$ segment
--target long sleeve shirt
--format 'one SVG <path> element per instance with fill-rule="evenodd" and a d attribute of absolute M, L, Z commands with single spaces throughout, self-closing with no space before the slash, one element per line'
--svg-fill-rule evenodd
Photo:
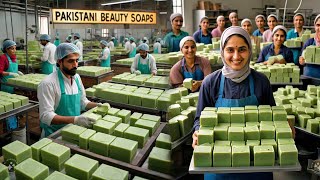
<path fill-rule="evenodd" d="M 111 41 L 109 43 L 109 49 L 112 50 L 114 49 L 114 43 L 115 42 Z"/>
<path fill-rule="evenodd" d="M 138 67 L 139 57 L 140 59 L 140 63 L 143 64 L 147 64 L 149 60 L 149 66 L 151 73 L 152 73 L 156 74 L 157 72 L 156 62 L 154 57 L 150 54 L 148 53 L 145 59 L 144 59 L 139 55 L 141 54 L 136 54 L 136 57 L 135 55 L 134 60 L 131 66 L 131 73 L 134 73 L 137 69 L 138 71 Z"/>
<path fill-rule="evenodd" d="M 83 55 L 83 43 L 80 41 L 78 41 L 75 45 L 79 48 L 80 52 L 79 57 L 79 61 L 82 61 Z"/>
<path fill-rule="evenodd" d="M 51 64 L 55 65 L 56 63 L 55 58 L 54 60 L 54 55 L 56 50 L 56 46 L 50 42 L 49 42 L 44 46 L 43 53 L 43 54 L 41 58 L 41 61 L 47 61 Z"/>
<path fill-rule="evenodd" d="M 260 63 L 268 60 L 268 56 L 275 56 L 274 48 L 274 44 L 273 43 L 262 49 L 262 50 L 257 61 L 257 63 Z M 283 45 L 281 45 L 280 50 L 278 54 L 279 55 L 283 55 L 284 59 L 285 59 L 286 63 L 292 63 L 293 61 L 293 54 L 291 50 L 285 46 Z"/>
<path fill-rule="evenodd" d="M 155 52 L 155 48 L 156 49 L 158 50 L 158 54 L 161 54 L 161 44 L 159 42 L 155 42 L 157 43 L 154 43 L 153 48 Z"/>
<path fill-rule="evenodd" d="M 130 45 L 131 47 L 130 42 L 131 41 L 127 41 L 125 44 L 125 46 L 124 46 L 126 51 L 129 51 L 130 49 Z"/>
<path fill-rule="evenodd" d="M 213 29 L 211 33 L 212 37 L 221 37 L 221 36 L 223 32 L 224 31 L 219 31 L 221 30 L 217 27 L 218 28 Z"/>
<path fill-rule="evenodd" d="M 208 44 L 212 44 L 211 40 L 212 38 L 212 34 L 209 32 L 208 31 L 206 36 L 202 34 L 201 29 L 200 29 L 196 31 L 193 35 L 194 38 L 197 43 L 205 43 L 201 41 L 201 35 L 202 37 L 206 37 L 210 38 L 210 43 Z"/>
<path fill-rule="evenodd" d="M 272 32 L 269 28 L 268 30 L 264 31 L 263 36 L 263 42 L 272 42 Z"/>
<path fill-rule="evenodd" d="M 41 122 L 42 122 L 48 125 L 51 125 L 52 120 L 56 114 L 55 111 L 57 108 L 59 104 L 61 97 L 61 93 L 59 81 L 58 76 L 58 71 L 55 71 L 46 77 L 39 85 L 37 91 L 37 96 L 39 100 L 39 113 Z M 70 94 L 78 94 L 78 89 L 77 84 L 75 80 L 77 78 L 81 87 L 81 110 L 85 110 L 85 108 L 90 101 L 86 98 L 86 93 L 80 77 L 78 74 L 77 74 L 70 79 L 69 79 L 62 73 L 65 88 L 65 92 L 67 95 Z"/>
<path fill-rule="evenodd" d="M 105 47 L 101 55 L 102 55 L 101 58 L 102 59 L 104 60 L 107 59 L 110 53 L 110 51 L 108 47 Z"/>
<path fill-rule="evenodd" d="M 2 73 L 5 72 L 6 72 L 6 71 L 9 67 L 9 60 L 7 58 L 6 54 L 2 54 L 0 57 L 0 76 L 2 79 Z M 10 57 L 11 59 L 11 61 L 15 63 L 16 61 L 16 55 Z"/>

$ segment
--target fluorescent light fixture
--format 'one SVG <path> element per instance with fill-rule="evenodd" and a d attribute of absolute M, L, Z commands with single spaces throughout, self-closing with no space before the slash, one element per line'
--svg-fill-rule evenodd
<path fill-rule="evenodd" d="M 108 3 L 100 4 L 103 6 L 107 6 L 111 5 L 120 4 L 128 3 L 140 1 L 141 0 L 123 0 L 125 1 L 120 1 Z"/>
<path fill-rule="evenodd" d="M 167 12 L 159 12 L 159 14 L 163 14 L 161 15 L 167 14 Z"/>

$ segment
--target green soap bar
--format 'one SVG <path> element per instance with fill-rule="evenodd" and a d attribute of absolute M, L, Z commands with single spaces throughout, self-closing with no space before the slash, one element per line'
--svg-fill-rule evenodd
<path fill-rule="evenodd" d="M 273 148 L 273 146 L 269 145 L 264 145 L 262 146 L 254 146 L 253 150 L 254 156 L 254 166 L 274 166 L 275 160 L 275 152 Z"/>
<path fill-rule="evenodd" d="M 109 103 L 105 103 L 103 104 L 101 105 L 103 106 L 97 107 L 94 111 L 94 113 L 98 114 L 102 116 L 105 116 L 106 115 L 108 111 L 111 107 Z"/>
<path fill-rule="evenodd" d="M 179 115 L 174 118 L 175 119 L 178 121 L 180 128 L 180 132 L 181 136 L 185 136 L 192 130 L 193 126 L 193 121 L 187 118 L 189 117 L 183 115 Z"/>
<path fill-rule="evenodd" d="M 231 146 L 240 146 L 238 145 L 242 146 L 245 146 L 246 145 L 245 141 L 232 141 L 231 144 Z"/>
<path fill-rule="evenodd" d="M 29 98 L 24 96 L 19 95 L 15 95 L 15 99 L 16 98 L 20 100 L 21 100 L 21 106 L 27 105 L 29 102 Z"/>
<path fill-rule="evenodd" d="M 211 167 L 212 165 L 212 147 L 208 146 L 195 146 L 193 154 L 194 158 L 194 166 L 197 167 Z"/>
<path fill-rule="evenodd" d="M 246 166 L 250 166 L 250 150 L 249 146 L 232 146 L 232 167 L 239 167 Z"/>
<path fill-rule="evenodd" d="M 211 115 L 206 115 L 202 114 L 200 117 L 200 125 L 204 127 L 213 127 L 217 125 L 218 123 L 218 115 L 215 113 Z"/>
<path fill-rule="evenodd" d="M 117 108 L 111 108 L 109 109 L 107 114 L 115 116 L 117 116 L 117 113 L 121 110 Z"/>
<path fill-rule="evenodd" d="M 104 120 L 110 122 L 115 123 L 116 127 L 117 126 L 122 122 L 122 118 L 115 116 L 107 115 L 105 116 L 104 116 L 102 120 Z"/>
<path fill-rule="evenodd" d="M 97 170 L 92 174 L 92 180 L 103 180 L 108 179 L 113 180 L 111 179 L 118 180 L 128 180 L 129 174 L 129 172 L 124 170 L 107 165 L 103 164 L 101 164 Z"/>
<path fill-rule="evenodd" d="M 143 114 L 142 113 L 134 112 L 130 117 L 130 125 L 134 125 L 137 120 L 140 119 Z"/>
<path fill-rule="evenodd" d="M 280 138 L 292 138 L 292 133 L 291 128 L 276 128 L 276 140 L 278 140 Z"/>
<path fill-rule="evenodd" d="M 109 154 L 111 158 L 119 160 L 124 162 L 131 163 L 137 152 L 138 144 L 138 143 L 139 142 L 128 139 L 117 137 L 110 145 L 110 150 Z"/>
<path fill-rule="evenodd" d="M 228 132 L 228 140 L 231 141 L 244 141 L 244 128 L 242 127 L 229 127 Z"/>
<path fill-rule="evenodd" d="M 152 108 L 156 108 L 156 102 L 158 97 L 156 96 L 150 95 L 146 95 L 142 97 L 141 100 L 141 104 L 143 107 Z"/>
<path fill-rule="evenodd" d="M 169 98 L 160 96 L 157 100 L 157 109 L 164 111 L 168 111 L 167 110 L 171 103 Z"/>
<path fill-rule="evenodd" d="M 86 150 L 90 148 L 88 148 L 89 142 L 89 138 L 95 134 L 96 132 L 97 131 L 90 129 L 88 129 L 85 131 L 81 134 L 80 133 L 79 140 L 79 145 L 81 149 L 85 149 Z"/>
<path fill-rule="evenodd" d="M 260 125 L 260 135 L 261 139 L 275 139 L 275 127 L 273 126 L 264 125 Z"/>
<path fill-rule="evenodd" d="M 5 112 L 7 112 L 13 110 L 13 103 L 2 100 L 1 102 L 0 100 L 0 104 L 4 106 L 5 110 Z"/>
<path fill-rule="evenodd" d="M 231 111 L 244 111 L 245 110 L 244 107 L 231 107 Z"/>
<path fill-rule="evenodd" d="M 244 111 L 231 111 L 231 123 L 243 123 L 244 125 L 245 121 L 245 115 Z"/>
<path fill-rule="evenodd" d="M 231 142 L 229 141 L 220 140 L 216 140 L 214 145 L 217 146 L 230 146 L 231 144 Z"/>
<path fill-rule="evenodd" d="M 231 123 L 230 127 L 245 127 L 245 124 L 243 123 Z"/>
<path fill-rule="evenodd" d="M 218 116 L 218 123 L 230 123 L 231 121 L 230 111 L 226 110 L 221 110 L 221 108 L 219 108 L 217 112 Z"/>
<path fill-rule="evenodd" d="M 67 147 L 53 142 L 49 144 L 41 149 L 41 159 L 44 160 L 46 160 L 51 162 L 56 166 L 51 166 L 47 164 L 46 164 L 42 161 L 42 163 L 58 171 L 60 171 L 63 169 L 60 169 L 59 165 L 63 164 L 64 162 L 70 158 L 71 154 L 70 148 Z"/>
<path fill-rule="evenodd" d="M 71 124 L 70 124 L 66 126 L 61 130 L 61 135 L 62 137 L 66 137 L 73 140 L 78 141 L 79 141 L 79 135 L 83 133 L 86 129 L 86 128 L 79 126 Z"/>
<path fill-rule="evenodd" d="M 319 132 L 319 125 L 320 119 L 308 119 L 306 127 L 306 130 L 313 133 L 318 134 Z"/>
<path fill-rule="evenodd" d="M 160 133 L 156 140 L 156 147 L 157 147 L 165 149 L 171 150 L 172 143 L 171 138 L 171 136 L 167 134 L 161 133 Z"/>
<path fill-rule="evenodd" d="M 121 123 L 115 128 L 114 134 L 115 136 L 120 137 L 124 137 L 124 132 L 129 126 L 129 124 Z"/>
<path fill-rule="evenodd" d="M 255 126 L 260 126 L 260 123 L 258 122 L 246 122 L 246 127 Z"/>
<path fill-rule="evenodd" d="M 259 121 L 258 110 L 246 110 L 245 113 L 245 121 L 248 122 L 257 122 Z"/>
<path fill-rule="evenodd" d="M 260 140 L 247 140 L 246 143 L 247 147 L 248 145 L 250 149 L 250 159 L 253 159 L 254 158 L 253 147 L 255 146 L 259 146 L 260 144 Z"/>
<path fill-rule="evenodd" d="M 54 171 L 53 173 L 48 176 L 45 180 L 76 180 L 76 179 L 62 173 L 57 171 Z"/>
<path fill-rule="evenodd" d="M 298 116 L 299 122 L 299 126 L 303 128 L 306 128 L 307 122 L 310 118 L 311 120 L 311 116 L 304 114 L 302 114 Z"/>
<path fill-rule="evenodd" d="M 168 115 L 167 115 L 169 119 L 174 117 L 180 114 L 181 112 L 181 106 L 178 104 L 173 104 L 169 106 L 168 109 Z"/>
<path fill-rule="evenodd" d="M 90 137 L 89 140 L 89 147 L 90 151 L 104 156 L 108 157 L 109 155 L 110 144 L 113 142 L 116 137 L 111 135 L 98 132 L 97 133 Z"/>
<path fill-rule="evenodd" d="M 4 161 L 6 161 L 10 159 L 15 160 L 16 163 L 18 164 L 27 159 L 32 157 L 32 152 L 31 147 L 17 140 L 3 147 L 2 148 L 2 154 L 4 157 Z"/>
<path fill-rule="evenodd" d="M 188 99 L 181 99 L 180 103 L 179 103 L 181 107 L 181 110 L 185 110 L 190 106 L 189 101 Z"/>
<path fill-rule="evenodd" d="M 292 110 L 292 105 L 290 104 L 286 104 L 284 105 L 283 105 L 287 113 L 288 114 L 292 114 L 293 113 Z"/>
<path fill-rule="evenodd" d="M 183 81 L 183 86 L 188 89 L 192 89 L 192 83 L 193 79 L 191 78 L 185 78 Z"/>
<path fill-rule="evenodd" d="M 171 152 L 170 150 L 154 147 L 150 153 L 149 158 L 148 165 L 148 169 L 156 171 L 161 172 L 168 174 L 171 172 L 173 163 L 171 159 Z"/>
<path fill-rule="evenodd" d="M 49 168 L 46 166 L 36 161 L 31 158 L 28 159 L 15 166 L 15 172 L 16 178 L 17 180 L 21 179 L 26 180 L 42 180 L 49 176 Z"/>
<path fill-rule="evenodd" d="M 217 108 L 215 107 L 206 107 L 202 110 L 205 111 L 211 111 L 216 112 L 217 110 Z"/>
<path fill-rule="evenodd" d="M 91 177 L 93 173 L 97 169 L 99 165 L 98 161 L 94 160 L 78 154 L 74 154 L 70 159 L 66 161 L 65 166 L 65 170 L 66 174 L 73 177 L 78 179 L 82 179 L 89 180 Z"/>
<path fill-rule="evenodd" d="M 9 174 L 8 167 L 0 163 L 0 175 L 1 179 L 6 180 L 8 177 L 8 180 L 9 180 Z"/>
<path fill-rule="evenodd" d="M 132 93 L 129 97 L 129 104 L 137 106 L 141 106 L 142 99 L 142 95 L 138 93 Z"/>
<path fill-rule="evenodd" d="M 260 123 L 262 121 L 272 121 L 273 119 L 272 120 L 273 115 L 272 110 L 268 109 L 259 109 L 259 119 Z"/>
<path fill-rule="evenodd" d="M 295 141 L 291 138 L 280 138 L 277 140 L 278 144 L 279 145 L 294 144 L 295 144 Z"/>
<path fill-rule="evenodd" d="M 290 126 L 290 124 L 294 126 L 295 124 L 295 116 L 293 115 L 287 115 L 287 119 L 289 124 Z"/>
<path fill-rule="evenodd" d="M 98 122 L 97 120 L 95 124 L 93 124 L 93 129 L 97 131 L 98 132 L 100 132 L 108 134 L 113 134 L 114 130 L 116 126 L 116 124 L 114 123 L 102 120 L 99 120 Z"/>
<path fill-rule="evenodd" d="M 120 110 L 117 114 L 118 117 L 122 118 L 122 123 L 129 123 L 131 114 L 131 111 L 125 109 L 121 109 L 123 110 Z"/>
<path fill-rule="evenodd" d="M 280 166 L 292 165 L 296 165 L 298 162 L 298 151 L 295 145 L 279 145 L 278 149 L 278 153 Z"/>
<path fill-rule="evenodd" d="M 157 122 L 146 120 L 142 119 L 138 119 L 140 120 L 137 120 L 134 126 L 139 127 L 145 129 L 147 129 L 149 132 L 149 137 L 151 137 L 154 133 L 156 130 L 158 126 Z"/>
<path fill-rule="evenodd" d="M 219 146 L 215 145 L 213 150 L 212 157 L 213 163 L 213 167 L 231 167 L 231 147 L 229 146 Z"/>
<path fill-rule="evenodd" d="M 308 108 L 308 106 L 305 110 L 305 114 L 309 115 L 312 119 L 313 118 L 315 117 L 315 109 L 311 108 Z"/>
<path fill-rule="evenodd" d="M 199 130 L 198 135 L 198 145 L 205 144 L 203 143 L 208 143 L 212 144 L 213 142 L 214 136 L 213 138 L 214 132 L 213 130 Z"/>
<path fill-rule="evenodd" d="M 273 139 L 261 139 L 261 145 L 272 145 L 274 149 L 275 153 L 276 156 L 277 153 L 277 148 L 278 150 L 277 142 Z"/>
<path fill-rule="evenodd" d="M 257 106 L 247 105 L 246 107 L 245 105 L 245 110 L 257 110 L 259 108 Z"/>
<path fill-rule="evenodd" d="M 228 140 L 228 126 L 220 127 L 222 126 L 218 126 L 214 127 L 214 139 L 217 140 Z"/>
<path fill-rule="evenodd" d="M 229 123 L 220 123 L 215 127 L 230 127 L 232 125 Z"/>
<path fill-rule="evenodd" d="M 287 115 L 286 111 L 274 111 L 273 109 L 273 121 L 287 121 Z"/>
<path fill-rule="evenodd" d="M 290 127 L 287 121 L 274 121 L 274 124 L 275 128 L 290 128 Z"/>
<path fill-rule="evenodd" d="M 143 148 L 143 147 L 147 141 L 147 140 L 149 136 L 149 130 L 137 127 L 135 127 L 129 126 L 124 132 L 124 138 L 130 139 L 138 142 L 139 148 Z"/>
<path fill-rule="evenodd" d="M 96 120 L 96 121 L 101 119 L 102 117 L 100 114 L 92 113 L 93 112 L 89 113 L 89 111 L 86 113 L 83 114 L 87 117 L 90 117 L 92 119 Z M 96 109 L 93 110 L 93 111 L 94 112 Z"/>
<path fill-rule="evenodd" d="M 274 126 L 274 122 L 272 121 L 261 121 L 260 124 L 260 126 L 266 126 L 264 125 L 270 126 Z"/>
<path fill-rule="evenodd" d="M 147 114 L 143 114 L 140 119 L 143 119 L 156 122 L 159 123 L 160 123 L 161 119 L 161 117 L 159 116 Z"/>
<path fill-rule="evenodd" d="M 259 105 L 258 108 L 260 110 L 264 109 L 271 110 L 271 106 L 269 105 Z"/>
<path fill-rule="evenodd" d="M 245 136 L 245 140 L 260 140 L 260 132 L 258 127 L 256 126 L 249 126 L 251 127 L 246 127 L 244 128 Z"/>
<path fill-rule="evenodd" d="M 136 176 L 131 180 L 149 180 L 138 176 Z"/>
<path fill-rule="evenodd" d="M 175 141 L 181 137 L 180 130 L 180 126 L 178 121 L 176 120 L 178 119 L 170 119 L 168 122 L 168 132 L 170 135 L 172 139 L 172 141 Z"/>
<path fill-rule="evenodd" d="M 42 139 L 30 146 L 32 151 L 32 158 L 37 161 L 41 162 L 41 156 L 40 152 L 41 148 L 42 148 L 51 143 L 52 141 L 53 140 L 46 138 L 44 138 Z"/>

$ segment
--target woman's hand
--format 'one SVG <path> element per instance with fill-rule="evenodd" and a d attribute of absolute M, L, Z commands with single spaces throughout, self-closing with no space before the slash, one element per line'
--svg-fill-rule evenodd
<path fill-rule="evenodd" d="M 195 131 L 192 136 L 193 140 L 192 146 L 193 148 L 198 145 L 198 132 L 200 131 Z"/>
<path fill-rule="evenodd" d="M 300 65 L 305 65 L 305 59 L 301 56 L 300 55 L 299 60 Z"/>
<path fill-rule="evenodd" d="M 193 82 L 191 91 L 194 92 L 198 90 L 201 85 L 202 81 L 196 81 L 194 80 Z"/>
<path fill-rule="evenodd" d="M 268 61 L 264 61 L 263 64 L 266 65 L 268 64 Z"/>

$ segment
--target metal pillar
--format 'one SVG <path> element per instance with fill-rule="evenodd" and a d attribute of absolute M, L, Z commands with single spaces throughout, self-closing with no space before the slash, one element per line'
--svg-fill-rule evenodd
<path fill-rule="evenodd" d="M 27 15 L 28 17 L 27 8 L 27 0 L 25 0 L 25 23 L 26 27 L 25 29 L 26 33 L 25 31 L 26 35 L 25 42 L 26 46 L 25 44 L 26 50 L 26 71 L 28 75 L 29 73 L 29 66 L 28 51 L 28 43 L 27 45 L 28 41 L 28 26 Z"/>

